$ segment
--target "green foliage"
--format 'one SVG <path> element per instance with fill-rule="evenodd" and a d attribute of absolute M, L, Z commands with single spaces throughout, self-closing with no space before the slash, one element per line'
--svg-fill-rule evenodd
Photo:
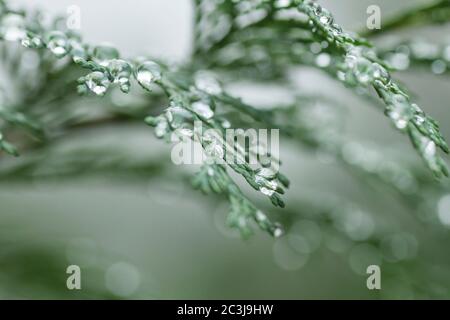
<path fill-rule="evenodd" d="M 439 155 L 438 148 L 448 153 L 449 149 L 439 130 L 439 124 L 413 102 L 407 90 L 399 85 L 391 76 L 392 68 L 386 60 L 379 58 L 377 51 L 368 40 L 345 31 L 335 22 L 332 14 L 313 1 L 305 0 L 277 1 L 218 1 L 196 0 L 195 51 L 190 62 L 180 67 L 146 57 L 126 59 L 111 45 L 92 46 L 84 42 L 79 34 L 65 28 L 58 18 L 47 26 L 36 15 L 11 10 L 2 0 L 0 9 L 3 40 L 17 42 L 37 54 L 36 84 L 19 99 L 10 99 L 0 111 L 0 118 L 4 120 L 1 131 L 14 133 L 23 129 L 39 143 L 18 139 L 25 152 L 30 144 L 36 149 L 50 143 L 62 132 L 69 131 L 76 127 L 106 121 L 126 120 L 139 118 L 154 128 L 155 136 L 169 141 L 174 134 L 181 134 L 178 139 L 190 139 L 199 142 L 209 159 L 222 159 L 228 152 L 237 157 L 243 157 L 243 151 L 231 148 L 222 140 L 195 131 L 194 122 L 201 122 L 205 127 L 223 132 L 231 126 L 280 128 L 283 135 L 313 149 L 328 153 L 357 172 L 370 175 L 404 194 L 411 194 L 418 182 L 409 169 L 389 161 L 375 152 L 373 157 L 357 161 L 348 156 L 349 147 L 355 153 L 370 153 L 366 148 L 348 144 L 337 129 L 332 136 L 323 132 L 334 129 L 334 121 L 322 124 L 319 116 L 310 121 L 297 121 L 299 114 L 307 114 L 310 100 L 299 95 L 295 105 L 287 107 L 274 106 L 271 110 L 263 111 L 242 101 L 226 92 L 216 75 L 233 73 L 259 79 L 281 79 L 287 82 L 286 71 L 293 65 L 314 66 L 354 91 L 362 92 L 367 99 L 374 99 L 374 95 L 395 128 L 409 136 L 413 146 L 437 178 L 448 174 L 444 161 Z M 224 195 L 230 203 L 229 224 L 248 236 L 252 222 L 275 237 L 284 233 L 280 225 L 273 222 L 249 200 L 231 176 L 231 171 L 243 179 L 252 188 L 267 196 L 275 207 L 285 207 L 281 196 L 290 183 L 283 173 L 273 173 L 260 161 L 256 169 L 246 163 L 221 165 L 205 163 L 193 182 L 194 186 L 205 193 L 216 193 Z M 55 109 L 55 102 L 70 101 L 77 85 L 78 94 L 109 99 L 108 93 L 118 88 L 123 94 L 129 94 L 137 83 L 153 100 L 159 103 L 161 95 L 167 99 L 169 105 L 156 115 L 145 108 L 120 114 L 104 111 L 101 117 L 85 114 L 81 117 L 71 109 Z M 17 156 L 16 148 L 0 134 L 0 149 Z M 419 8 L 423 15 L 431 14 L 431 10 L 446 10 L 448 2 L 442 1 L 435 7 Z M 7 59 L 14 75 L 20 66 L 17 56 L 10 55 Z M 377 170 L 371 170 L 372 163 L 381 163 Z M 404 16 L 401 21 L 411 21 L 411 16 Z M 22 86 L 26 79 L 18 77 Z M 444 15 L 440 15 L 435 21 L 441 21 Z"/>

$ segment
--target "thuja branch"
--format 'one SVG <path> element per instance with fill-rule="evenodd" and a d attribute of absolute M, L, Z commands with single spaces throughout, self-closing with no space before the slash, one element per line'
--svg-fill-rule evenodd
<path fill-rule="evenodd" d="M 54 57 L 63 61 L 63 65 L 74 64 L 91 72 L 78 79 L 78 93 L 83 94 L 91 94 L 103 97 L 116 85 L 123 93 L 129 93 L 132 83 L 136 80 L 142 88 L 150 92 L 160 88 L 167 96 L 171 104 L 161 116 L 145 118 L 147 123 L 155 127 L 155 132 L 158 138 L 168 138 L 176 133 L 181 138 L 197 138 L 209 158 L 222 158 L 229 153 L 235 154 L 239 152 L 213 137 L 200 135 L 193 130 L 193 122 L 197 121 L 203 123 L 206 127 L 222 131 L 230 126 L 224 118 L 216 115 L 215 97 L 222 89 L 215 83 L 205 82 L 202 75 L 195 77 L 191 74 L 187 77 L 172 66 L 142 58 L 128 60 L 121 58 L 117 49 L 108 45 L 103 45 L 92 47 L 82 42 L 81 37 L 69 30 L 45 26 L 25 13 L 10 11 L 6 5 L 2 14 L 2 38 L 8 41 L 18 41 L 25 47 L 43 52 L 50 52 Z M 260 227 L 275 236 L 281 236 L 281 227 L 273 223 L 247 199 L 230 177 L 225 166 L 206 165 L 207 176 L 200 172 L 195 186 L 200 186 L 203 191 L 212 191 L 225 193 L 231 202 L 230 225 L 239 228 L 244 235 L 249 234 L 251 221 L 255 221 Z M 231 169 L 241 176 L 255 189 L 268 196 L 274 205 L 284 207 L 284 203 L 280 196 L 288 185 L 288 181 L 282 174 L 263 167 L 254 169 L 245 163 L 227 164 Z M 2 144 L 8 150 L 9 144 Z M 206 184 L 212 188 L 205 188 Z"/>
<path fill-rule="evenodd" d="M 346 32 L 336 23 L 330 12 L 313 1 L 291 0 L 293 1 L 257 1 L 247 6 L 234 3 L 239 13 L 230 24 L 236 27 L 228 28 L 229 33 L 221 36 L 217 44 L 209 45 L 208 56 L 202 56 L 208 67 L 220 67 L 240 69 L 250 66 L 269 73 L 273 70 L 285 70 L 293 64 L 313 66 L 322 70 L 347 86 L 366 92 L 367 97 L 374 90 L 378 98 L 384 105 L 385 113 L 392 121 L 397 129 L 409 136 L 415 149 L 437 177 L 448 174 L 445 163 L 438 153 L 437 147 L 447 154 L 449 150 L 436 121 L 427 115 L 413 102 L 408 94 L 392 77 L 384 61 L 379 58 L 370 43 L 363 39 Z M 275 26 L 278 21 L 289 21 L 282 29 L 261 27 L 267 24 L 267 20 L 271 20 Z M 303 15 L 297 16 L 292 14 L 293 10 Z M 223 12 L 224 17 L 230 17 L 229 12 Z M 289 25 L 295 26 L 289 30 Z M 225 1 L 230 5 L 231 1 Z"/>

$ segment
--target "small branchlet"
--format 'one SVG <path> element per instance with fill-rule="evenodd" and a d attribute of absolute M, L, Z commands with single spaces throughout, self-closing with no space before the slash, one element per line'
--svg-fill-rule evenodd
<path fill-rule="evenodd" d="M 217 6 L 217 10 L 222 10 L 224 16 L 231 16 L 230 12 L 237 12 L 235 18 L 229 22 L 230 26 L 225 34 L 216 34 L 210 38 L 220 40 L 214 41 L 210 40 L 205 44 L 196 46 L 203 49 L 209 54 L 205 59 L 207 65 L 213 68 L 218 67 L 234 68 L 238 69 L 252 66 L 257 69 L 262 69 L 272 75 L 271 70 L 286 69 L 293 64 L 299 64 L 317 67 L 347 86 L 370 95 L 374 90 L 384 105 L 385 113 L 392 121 L 396 129 L 409 135 L 413 146 L 437 178 L 449 173 L 437 151 L 438 147 L 447 154 L 449 149 L 436 121 L 430 117 L 412 100 L 407 91 L 391 77 L 389 64 L 379 58 L 374 47 L 365 39 L 345 31 L 336 23 L 332 14 L 316 2 L 310 0 L 268 1 L 261 1 L 252 2 L 244 1 L 249 5 L 237 4 L 232 1 L 225 1 L 229 6 Z M 418 140 L 417 131 L 421 141 L 430 140 L 436 147 L 433 152 L 425 153 Z M 268 24 L 278 26 L 278 28 L 267 28 Z M 233 57 L 232 61 L 223 57 Z M 233 11 L 228 7 L 233 6 Z"/>

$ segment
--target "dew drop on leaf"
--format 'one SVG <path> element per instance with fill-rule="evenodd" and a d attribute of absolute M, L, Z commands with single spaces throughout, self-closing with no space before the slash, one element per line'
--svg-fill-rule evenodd
<path fill-rule="evenodd" d="M 118 59 L 119 57 L 119 51 L 114 47 L 108 44 L 104 44 L 102 45 L 96 46 L 93 51 L 93 56 L 95 61 L 102 66 L 106 67 L 111 60 Z"/>
<path fill-rule="evenodd" d="M 209 105 L 203 102 L 199 101 L 192 104 L 192 108 L 195 113 L 202 117 L 206 119 L 211 119 L 214 115 L 214 113 Z"/>
<path fill-rule="evenodd" d="M 110 84 L 110 82 L 108 78 L 104 73 L 96 71 L 91 73 L 87 75 L 84 79 L 86 85 L 89 89 L 90 90 L 97 95 L 102 96 L 106 93 Z"/>
<path fill-rule="evenodd" d="M 132 69 L 131 65 L 127 62 L 123 60 L 118 59 L 114 59 L 109 62 L 107 67 L 113 79 L 114 83 L 119 84 L 121 90 L 126 93 L 130 91 L 130 78 L 132 73 Z"/>
<path fill-rule="evenodd" d="M 63 33 L 59 31 L 53 31 L 48 34 L 47 39 L 47 46 L 50 51 L 58 58 L 62 58 L 63 57 L 67 54 L 69 49 L 67 36 Z"/>
<path fill-rule="evenodd" d="M 152 84 L 157 81 L 161 80 L 162 76 L 162 74 L 160 66 L 156 63 L 152 61 L 146 61 L 138 66 L 136 70 L 136 78 L 139 84 L 145 89 L 151 91 L 152 87 Z"/>

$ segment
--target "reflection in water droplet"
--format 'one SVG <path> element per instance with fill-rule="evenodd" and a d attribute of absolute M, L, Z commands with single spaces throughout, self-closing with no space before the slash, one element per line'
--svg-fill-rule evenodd
<path fill-rule="evenodd" d="M 406 97 L 400 94 L 397 94 L 392 97 L 391 105 L 388 108 L 386 114 L 391 118 L 395 125 L 399 129 L 405 129 L 409 122 L 414 116 L 414 111 L 411 106 Z"/>
<path fill-rule="evenodd" d="M 136 70 L 136 78 L 140 85 L 145 89 L 151 91 L 152 87 L 152 84 L 157 81 L 161 80 L 162 76 L 161 69 L 159 65 L 154 62 L 150 61 L 148 61 L 139 65 Z"/>
<path fill-rule="evenodd" d="M 85 77 L 84 78 L 85 83 L 89 90 L 90 90 L 97 95 L 102 96 L 105 94 L 110 84 L 110 82 L 108 78 L 104 73 L 96 71 L 89 74 Z"/>
<path fill-rule="evenodd" d="M 52 31 L 47 37 L 47 46 L 50 51 L 58 58 L 61 58 L 65 56 L 68 52 L 69 45 L 68 44 L 68 40 L 65 34 L 61 32 L 57 31 Z"/>
<path fill-rule="evenodd" d="M 113 79 L 114 83 L 118 83 L 122 92 L 128 93 L 130 90 L 130 78 L 132 73 L 132 69 L 131 65 L 127 62 L 123 60 L 118 59 L 114 59 L 109 62 L 107 67 Z"/>
<path fill-rule="evenodd" d="M 211 119 L 214 115 L 214 113 L 209 105 L 201 101 L 200 101 L 193 103 L 191 107 L 192 107 L 193 111 L 200 116 L 206 119 Z"/>

